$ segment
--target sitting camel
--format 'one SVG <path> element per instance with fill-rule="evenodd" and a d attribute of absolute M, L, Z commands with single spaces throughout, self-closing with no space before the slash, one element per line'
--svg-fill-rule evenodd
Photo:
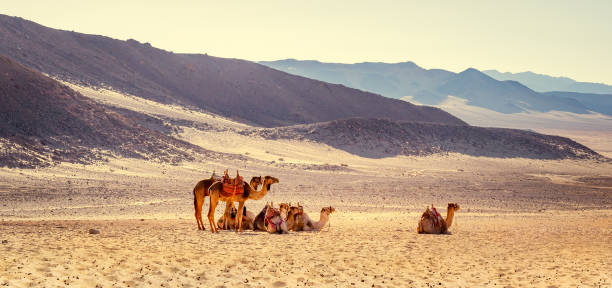
<path fill-rule="evenodd" d="M 271 206 L 266 207 L 265 219 L 264 221 L 266 229 L 269 233 L 275 233 L 284 234 L 288 233 L 286 222 L 282 218 L 280 210 L 276 209 Z"/>
<path fill-rule="evenodd" d="M 304 231 L 305 222 L 305 220 L 303 208 L 298 202 L 297 206 L 292 206 L 290 202 L 288 213 L 286 219 L 288 231 Z M 309 222 L 309 224 L 311 225 L 310 229 L 314 228 L 311 222 Z"/>
<path fill-rule="evenodd" d="M 230 218 L 228 222 L 224 223 L 225 219 L 223 215 L 217 222 L 218 229 L 224 230 L 237 229 L 238 227 L 236 218 L 237 214 L 237 210 L 232 202 L 230 214 Z M 243 207 L 243 211 L 242 226 L 248 229 L 253 229 L 253 222 L 255 215 L 251 211 L 247 211 L 246 207 L 247 206 Z M 227 226 L 224 229 L 224 224 Z"/>
<path fill-rule="evenodd" d="M 256 231 L 267 231 L 265 223 L 265 218 L 266 212 L 268 208 L 269 207 L 273 206 L 273 204 L 267 203 L 266 204 L 262 210 L 255 218 L 253 222 L 253 230 Z"/>
<path fill-rule="evenodd" d="M 433 203 L 430 211 L 429 206 L 424 213 L 423 213 L 418 225 L 417 230 L 418 233 L 433 234 L 441 234 L 448 233 L 448 230 L 452 224 L 454 215 L 454 212 L 460 209 L 459 205 L 455 203 L 449 203 L 447 210 L 447 216 L 444 220 L 441 216 L 433 206 Z"/>
<path fill-rule="evenodd" d="M 321 209 L 320 216 L 320 220 L 315 222 L 305 213 L 303 213 L 304 218 L 304 222 L 303 231 L 319 231 L 329 222 L 329 218 L 330 214 L 334 212 L 335 210 L 336 209 L 330 206 L 329 207 L 325 207 Z"/>

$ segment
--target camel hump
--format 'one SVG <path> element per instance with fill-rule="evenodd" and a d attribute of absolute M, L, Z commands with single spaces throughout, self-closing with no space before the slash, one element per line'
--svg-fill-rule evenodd
<path fill-rule="evenodd" d="M 213 190 L 222 190 L 223 188 L 223 183 L 221 181 L 217 181 L 215 182 L 210 186 L 208 190 L 209 190 L 209 192 Z"/>

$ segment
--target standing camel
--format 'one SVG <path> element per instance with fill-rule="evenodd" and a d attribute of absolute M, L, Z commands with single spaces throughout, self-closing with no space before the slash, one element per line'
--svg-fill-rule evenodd
<path fill-rule="evenodd" d="M 218 177 L 216 177 L 214 170 L 210 178 L 199 181 L 193 189 L 194 199 L 195 218 L 198 225 L 198 230 L 205 230 L 204 225 L 202 219 L 202 209 L 204 201 L 206 196 L 209 196 L 209 189 L 214 182 L 222 180 Z M 261 184 L 261 176 L 255 176 L 257 177 L 252 177 L 249 185 L 255 189 Z"/>
<path fill-rule="evenodd" d="M 433 206 L 431 210 L 427 207 L 426 211 L 423 213 L 418 225 L 417 230 L 418 233 L 433 234 L 443 234 L 448 232 L 448 228 L 452 225 L 454 214 L 454 212 L 460 209 L 459 205 L 455 203 L 448 203 L 447 214 L 446 220 L 445 218 L 444 220 Z"/>
<path fill-rule="evenodd" d="M 231 210 L 231 203 L 236 202 L 240 202 L 237 211 L 242 211 L 244 206 L 244 202 L 248 200 L 260 200 L 269 192 L 271 184 L 280 183 L 277 178 L 270 176 L 265 176 L 262 183 L 262 189 L 258 191 L 254 189 L 249 185 L 244 185 L 244 192 L 236 195 L 230 195 L 223 193 L 223 182 L 216 182 L 211 185 L 209 189 L 209 193 L 210 203 L 208 217 L 212 232 L 214 233 L 218 232 L 215 226 L 214 216 L 215 210 L 219 200 L 226 202 L 226 213 Z M 236 232 L 242 231 L 242 213 L 238 213 L 237 221 L 238 223 L 238 228 Z"/>

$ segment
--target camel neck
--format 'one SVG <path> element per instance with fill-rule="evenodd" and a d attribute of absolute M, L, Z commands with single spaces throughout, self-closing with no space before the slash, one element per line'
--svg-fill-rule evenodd
<path fill-rule="evenodd" d="M 329 215 L 324 212 L 321 212 L 320 216 L 320 220 L 318 221 L 317 226 L 318 229 L 322 229 L 327 223 L 329 220 Z"/>
<path fill-rule="evenodd" d="M 446 220 L 445 220 L 447 224 L 447 228 L 451 228 L 450 227 L 452 224 L 453 219 L 454 215 L 454 211 L 455 212 L 453 208 L 448 208 L 447 211 L 447 215 Z"/>
<path fill-rule="evenodd" d="M 272 185 L 271 184 L 267 184 L 265 180 L 260 191 L 255 190 L 257 189 L 252 189 L 255 191 L 252 191 L 249 195 L 249 199 L 258 200 L 262 199 L 267 193 L 268 191 L 268 185 Z"/>

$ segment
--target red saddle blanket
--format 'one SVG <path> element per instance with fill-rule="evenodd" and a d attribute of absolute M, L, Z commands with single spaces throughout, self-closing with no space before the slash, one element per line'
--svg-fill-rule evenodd
<path fill-rule="evenodd" d="M 244 192 L 244 181 L 242 176 L 237 175 L 237 177 L 232 179 L 226 174 L 223 178 L 222 182 L 223 186 L 223 196 L 233 196 L 241 194 L 245 193 Z"/>
<path fill-rule="evenodd" d="M 441 221 L 442 217 L 441 216 L 438 212 L 436 208 L 433 207 L 433 203 L 432 205 L 432 211 L 434 215 L 434 222 L 435 226 L 440 227 L 441 225 Z"/>

